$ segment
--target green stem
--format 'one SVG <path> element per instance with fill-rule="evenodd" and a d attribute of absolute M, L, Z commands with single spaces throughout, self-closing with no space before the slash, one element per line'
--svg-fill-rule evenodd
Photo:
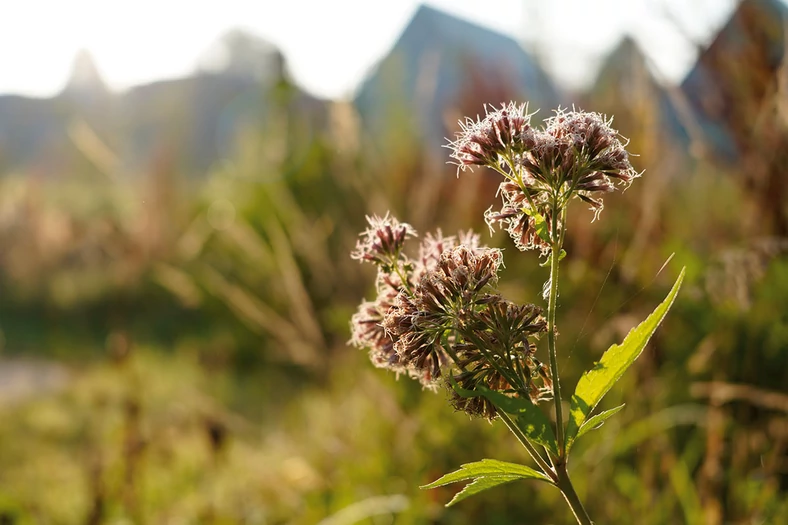
<path fill-rule="evenodd" d="M 556 434 L 559 450 L 559 457 L 555 465 L 556 485 L 561 491 L 566 501 L 580 525 L 594 525 L 591 520 L 574 488 L 568 475 L 563 420 L 563 414 L 557 360 L 555 325 L 558 290 L 559 260 L 564 238 L 565 231 L 558 232 L 559 215 L 555 211 L 552 215 L 552 237 L 550 277 L 550 292 L 548 306 L 548 347 L 551 373 L 553 382 L 553 392 L 556 415 Z M 562 207 L 560 220 L 564 225 L 566 209 Z M 555 201 L 553 210 L 558 209 Z"/>
<path fill-rule="evenodd" d="M 503 410 L 497 410 L 498 415 L 536 462 L 545 474 L 553 480 L 557 486 L 558 481 L 558 477 L 556 473 L 544 459 L 536 448 L 528 440 L 524 434 L 509 416 Z"/>
<path fill-rule="evenodd" d="M 397 257 L 392 259 L 391 263 L 395 271 L 401 280 L 403 288 L 406 290 L 409 295 L 413 294 L 408 281 L 407 276 L 403 273 L 401 268 L 399 264 L 399 254 L 397 254 Z"/>
<path fill-rule="evenodd" d="M 558 289 L 559 263 L 562 236 L 557 233 L 558 214 L 554 211 L 552 215 L 552 244 L 550 272 L 550 293 L 549 297 L 547 319 L 549 363 L 553 386 L 553 394 L 556 416 L 556 435 L 560 460 L 559 463 L 565 462 L 565 451 L 563 418 L 560 385 L 557 362 L 555 327 Z"/>
<path fill-rule="evenodd" d="M 557 477 L 556 484 L 561 491 L 563 495 L 574 515 L 580 525 L 593 525 L 592 521 L 575 491 L 568 474 L 565 464 L 561 464 L 556 469 L 556 473 Z"/>

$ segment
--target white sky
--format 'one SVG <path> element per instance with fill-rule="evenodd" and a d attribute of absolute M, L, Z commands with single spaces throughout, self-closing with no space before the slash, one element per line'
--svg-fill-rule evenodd
<path fill-rule="evenodd" d="M 4 4 L 0 21 L 0 93 L 17 93 L 47 97 L 61 90 L 67 79 L 75 53 L 84 48 L 91 52 L 106 82 L 116 90 L 158 79 L 187 75 L 194 70 L 201 56 L 216 39 L 231 28 L 248 29 L 277 45 L 285 53 L 290 71 L 298 83 L 314 93 L 329 97 L 349 96 L 372 65 L 388 51 L 417 8 L 420 0 L 23 0 Z M 593 77 L 600 57 L 617 43 L 624 31 L 634 35 L 651 59 L 656 71 L 669 80 L 680 80 L 695 58 L 687 36 L 704 43 L 731 13 L 735 0 L 429 0 L 425 2 L 512 36 L 540 55 L 545 65 L 558 81 L 573 88 Z"/>

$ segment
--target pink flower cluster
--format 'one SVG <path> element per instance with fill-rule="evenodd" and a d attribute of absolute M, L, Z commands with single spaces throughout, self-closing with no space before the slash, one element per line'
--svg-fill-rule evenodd
<path fill-rule="evenodd" d="M 525 104 L 510 103 L 486 113 L 485 118 L 460 122 L 461 130 L 450 144 L 451 156 L 462 170 L 476 166 L 486 166 L 502 174 L 504 179 L 499 188 L 502 204 L 501 209 L 489 209 L 484 218 L 490 227 L 501 226 L 507 230 L 520 250 L 537 249 L 547 255 L 561 225 L 562 212 L 574 196 L 591 205 L 596 218 L 603 208 L 601 194 L 615 191 L 614 180 L 627 187 L 639 174 L 632 167 L 625 144 L 607 118 L 597 113 L 559 110 L 545 121 L 542 128 L 533 127 Z M 544 222 L 547 235 L 539 235 L 537 225 Z"/>
<path fill-rule="evenodd" d="M 363 301 L 351 322 L 351 345 L 368 349 L 372 364 L 417 379 L 425 388 L 436 389 L 450 368 L 456 382 L 468 391 L 479 385 L 516 395 L 526 395 L 535 402 L 543 399 L 549 390 L 538 386 L 532 379 L 549 384 L 549 375 L 534 357 L 535 347 L 532 341 L 545 331 L 546 324 L 539 308 L 533 305 L 520 306 L 504 299 L 494 289 L 503 260 L 502 250 L 480 246 L 478 236 L 470 232 L 447 237 L 440 232 L 426 235 L 420 244 L 417 258 L 411 259 L 403 251 L 404 240 L 416 233 L 411 227 L 388 216 L 367 218 L 371 227 L 364 232 L 353 254 L 354 259 L 373 262 L 378 266 L 375 301 Z M 465 399 L 452 390 L 452 402 L 455 407 L 470 414 L 493 418 L 496 413 L 489 401 L 479 397 Z"/>

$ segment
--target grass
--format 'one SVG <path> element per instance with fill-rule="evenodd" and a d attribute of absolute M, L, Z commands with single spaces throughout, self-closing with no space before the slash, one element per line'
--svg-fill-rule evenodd
<path fill-rule="evenodd" d="M 513 484 L 445 510 L 454 488 L 423 492 L 416 488 L 465 463 L 488 456 L 528 463 L 501 427 L 455 414 L 442 399 L 372 367 L 363 353 L 347 348 L 347 322 L 372 278 L 347 257 L 367 213 L 391 211 L 411 219 L 419 231 L 478 228 L 495 186 L 478 174 L 440 173 L 421 151 L 406 157 L 400 147 L 364 155 L 365 136 L 346 122 L 340 133 L 328 130 L 290 156 L 267 154 L 271 144 L 262 133 L 248 137 L 242 152 L 212 172 L 206 181 L 180 192 L 173 174 L 156 174 L 129 186 L 80 180 L 36 182 L 21 178 L 0 180 L 0 301 L 3 355 L 42 356 L 65 363 L 72 376 L 66 387 L 0 410 L 0 518 L 19 523 L 235 523 L 302 524 L 328 523 L 421 524 L 520 523 L 526 514 L 535 523 L 568 523 L 572 516 L 555 514 L 561 494 L 537 484 Z M 580 444 L 585 461 L 569 465 L 579 493 L 600 523 L 706 523 L 788 523 L 785 410 L 780 403 L 788 380 L 788 273 L 784 250 L 771 248 L 730 210 L 741 210 L 742 192 L 735 177 L 722 178 L 708 163 L 680 164 L 681 172 L 662 173 L 652 167 L 665 160 L 658 152 L 640 159 L 647 173 L 626 199 L 618 199 L 590 229 L 581 210 L 575 216 L 561 293 L 578 306 L 576 315 L 558 311 L 558 324 L 567 353 L 557 361 L 570 391 L 584 364 L 593 361 L 664 296 L 670 275 L 654 276 L 672 251 L 675 264 L 689 266 L 685 292 L 630 376 L 609 393 L 605 410 L 627 399 L 626 409 Z M 534 301 L 547 275 L 518 264 L 509 246 L 503 294 L 517 301 Z M 350 133 L 358 146 L 336 148 Z M 506 239 L 497 235 L 490 244 L 505 246 Z M 649 145 L 648 135 L 632 141 Z"/>

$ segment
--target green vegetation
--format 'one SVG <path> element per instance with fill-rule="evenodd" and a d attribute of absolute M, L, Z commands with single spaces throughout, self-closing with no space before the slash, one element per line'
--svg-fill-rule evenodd
<path fill-rule="evenodd" d="M 570 516 L 554 515 L 562 496 L 547 484 L 514 481 L 447 509 L 456 488 L 417 489 L 475 458 L 493 456 L 503 461 L 532 465 L 503 427 L 474 421 L 448 407 L 445 399 L 369 366 L 365 353 L 347 346 L 348 322 L 360 297 L 371 295 L 372 269 L 362 269 L 348 257 L 366 214 L 391 210 L 421 230 L 485 229 L 480 217 L 497 182 L 475 176 L 458 179 L 407 141 L 375 147 L 355 125 L 348 107 L 335 106 L 330 126 L 316 131 L 296 113 L 280 107 L 276 126 L 262 125 L 238 134 L 234 153 L 200 182 L 179 179 L 177 165 L 132 181 L 97 179 L 66 166 L 56 181 L 9 175 L 0 181 L 0 323 L 5 361 L 34 358 L 61 363 L 69 378 L 23 398 L 6 399 L 0 388 L 0 519 L 16 523 L 338 523 L 457 524 L 569 523 Z M 558 363 L 568 393 L 585 368 L 647 315 L 667 294 L 674 279 L 657 271 L 672 252 L 675 267 L 687 266 L 683 287 L 670 314 L 628 374 L 608 392 L 598 411 L 628 405 L 601 429 L 573 443 L 572 481 L 597 523 L 619 524 L 714 523 L 788 523 L 788 475 L 784 456 L 788 440 L 788 261 L 785 241 L 761 234 L 758 205 L 744 204 L 738 174 L 685 158 L 679 148 L 644 148 L 637 165 L 649 174 L 623 198 L 613 194 L 599 224 L 587 225 L 593 214 L 579 207 L 568 222 L 567 257 L 562 263 L 562 292 L 577 306 L 557 314 L 564 349 Z M 538 296 L 548 271 L 509 258 L 500 291 L 516 301 Z M 659 143 L 647 128 L 619 127 L 635 146 Z M 496 233 L 489 244 L 507 247 L 507 239 Z"/>

